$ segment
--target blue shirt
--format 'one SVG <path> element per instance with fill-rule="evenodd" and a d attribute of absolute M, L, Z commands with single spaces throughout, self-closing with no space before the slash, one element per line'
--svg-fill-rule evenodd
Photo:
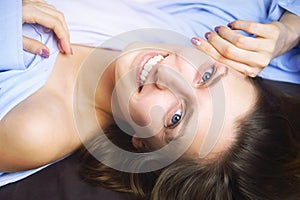
<path fill-rule="evenodd" d="M 278 20 L 286 9 L 300 16 L 300 0 L 253 0 L 249 1 L 227 0 L 153 0 L 142 3 L 126 0 L 111 0 L 105 3 L 95 0 L 84 0 L 80 1 L 66 0 L 48 0 L 48 2 L 64 13 L 69 29 L 72 43 L 85 45 L 98 46 L 108 39 L 124 32 L 141 28 L 158 28 L 171 30 L 182 34 L 189 38 L 197 35 L 202 37 L 207 31 L 212 31 L 215 26 L 227 24 L 237 19 L 242 19 L 265 23 Z M 22 9 L 21 0 L 12 1 L 8 0 L 0 0 L 0 22 L 1 26 L 0 35 L 0 119 L 15 106 L 43 86 L 47 80 L 51 72 L 58 53 L 57 43 L 52 32 L 48 33 L 43 32 L 43 26 L 28 24 L 22 25 L 21 13 Z M 272 61 L 259 75 L 265 78 L 295 83 L 300 83 L 300 49 L 299 45 L 288 52 Z M 22 45 L 22 35 L 27 35 L 45 43 L 50 49 L 51 55 L 47 60 L 24 51 Z M 0 186 L 19 180 L 41 169 L 41 168 L 24 172 L 12 173 L 0 173 Z"/>

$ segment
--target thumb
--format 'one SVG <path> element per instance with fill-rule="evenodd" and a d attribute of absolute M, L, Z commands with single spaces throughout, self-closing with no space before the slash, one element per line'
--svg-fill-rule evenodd
<path fill-rule="evenodd" d="M 48 58 L 50 53 L 48 48 L 45 45 L 38 41 L 34 39 L 23 36 L 23 48 L 24 50 L 32 53 L 35 54 L 39 55 L 44 58 Z"/>

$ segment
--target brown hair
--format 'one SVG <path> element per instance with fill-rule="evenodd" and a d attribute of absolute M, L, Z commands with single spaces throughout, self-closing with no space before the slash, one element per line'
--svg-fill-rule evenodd
<path fill-rule="evenodd" d="M 158 179 L 152 194 L 152 199 L 204 199 L 208 200 L 237 199 L 274 200 L 289 199 L 293 200 L 300 199 L 300 103 L 299 99 L 291 98 L 282 94 L 272 88 L 265 87 L 263 80 L 257 80 L 260 96 L 255 109 L 239 126 L 239 133 L 235 144 L 219 159 L 210 163 L 200 163 L 189 160 L 177 162 L 164 170 Z"/>
<path fill-rule="evenodd" d="M 82 178 L 91 184 L 99 186 L 116 191 L 129 193 L 134 195 L 141 199 L 150 196 L 153 187 L 158 176 L 158 174 L 154 172 L 144 173 L 130 173 L 119 171 L 108 166 L 100 162 L 87 150 L 83 149 L 83 162 L 80 172 Z M 118 152 L 111 149 L 107 143 L 106 137 L 116 145 L 121 148 L 128 151 L 133 152 L 137 152 L 137 151 L 132 144 L 130 135 L 123 133 L 117 125 L 113 125 L 105 130 L 105 135 L 101 134 L 96 137 L 91 141 L 91 145 L 95 147 L 90 147 L 90 151 L 97 152 L 98 156 L 101 156 L 101 158 L 110 161 L 115 160 L 119 157 Z M 134 162 L 142 162 L 137 160 Z M 148 162 L 152 162 L 149 159 Z"/>
<path fill-rule="evenodd" d="M 221 157 L 210 162 L 201 163 L 190 160 L 179 160 L 162 170 L 162 173 L 131 174 L 117 171 L 102 164 L 90 155 L 88 153 L 83 167 L 82 174 L 85 179 L 100 186 L 119 191 L 132 193 L 142 198 L 163 199 L 259 199 L 300 199 L 300 99 L 287 96 L 272 88 L 266 86 L 263 80 L 256 78 L 254 82 L 258 90 L 259 96 L 257 104 L 252 113 L 239 123 L 237 140 Z M 136 151 L 131 143 L 131 138 L 126 134 L 121 134 L 118 126 L 112 126 L 110 129 L 106 130 L 107 136 L 119 146 L 129 151 Z M 114 155 L 110 153 L 105 153 L 105 144 L 98 138 L 95 140 L 98 151 L 104 151 L 103 154 L 109 157 Z"/>

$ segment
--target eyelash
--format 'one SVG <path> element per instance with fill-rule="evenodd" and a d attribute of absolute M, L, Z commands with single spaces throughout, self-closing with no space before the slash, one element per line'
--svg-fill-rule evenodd
<path fill-rule="evenodd" d="M 201 84 L 205 84 L 210 81 L 213 76 L 214 75 L 216 70 L 215 66 L 214 66 L 210 68 L 206 70 L 205 70 L 201 78 L 200 82 Z M 206 76 L 209 75 L 209 76 L 208 78 L 204 77 Z M 206 78 L 206 80 L 203 79 Z"/>
<path fill-rule="evenodd" d="M 170 119 L 169 118 L 166 124 L 165 128 L 169 129 L 175 129 L 180 123 L 183 117 L 183 114 L 182 109 L 177 109 L 175 113 L 173 113 Z M 175 134 L 174 130 L 170 131 L 172 132 L 167 131 L 165 132 L 164 139 L 166 142 L 167 143 L 171 142 L 174 138 L 176 134 Z M 171 121 L 175 118 L 173 117 L 179 117 L 177 116 L 181 117 L 174 123 Z"/>
<path fill-rule="evenodd" d="M 180 127 L 181 122 L 183 119 L 185 114 L 184 109 L 185 111 L 185 103 L 183 102 L 181 102 L 171 110 L 166 116 L 164 126 L 165 127 L 164 140 L 167 144 L 168 143 L 173 140 L 176 136 L 177 135 L 177 131 L 176 130 L 179 125 Z M 174 120 L 176 121 L 173 121 Z"/>
<path fill-rule="evenodd" d="M 177 109 L 175 113 L 172 114 L 171 118 L 167 120 L 165 127 L 166 128 L 170 129 L 174 129 L 181 121 L 183 117 L 183 113 L 182 108 L 178 109 Z M 215 74 L 216 70 L 215 66 L 213 66 L 206 70 L 205 70 L 201 78 L 200 83 L 201 84 L 207 84 L 212 78 Z M 180 116 L 180 118 L 176 121 L 177 122 L 172 124 L 172 120 L 176 115 L 176 117 Z M 173 139 L 170 139 L 166 138 L 167 142 Z M 209 75 L 209 77 L 206 77 L 206 80 L 204 80 L 206 75 Z M 208 73 L 210 74 L 207 74 Z"/>
<path fill-rule="evenodd" d="M 181 120 L 183 116 L 183 113 L 181 109 L 178 109 L 171 117 L 166 124 L 167 125 L 164 127 L 168 128 L 172 128 L 171 129 L 176 127 L 179 123 Z M 178 121 L 174 122 L 173 122 L 173 119 Z M 179 120 L 178 118 L 179 116 Z M 175 117 L 177 118 L 174 118 Z"/>

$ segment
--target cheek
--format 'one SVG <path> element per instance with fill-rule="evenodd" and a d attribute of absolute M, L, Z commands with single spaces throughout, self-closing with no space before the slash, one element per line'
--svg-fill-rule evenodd
<path fill-rule="evenodd" d="M 136 102 L 130 101 L 129 106 L 129 112 L 131 117 L 136 124 L 140 126 L 147 126 L 150 122 L 149 111 L 150 113 L 150 108 L 146 106 L 143 102 Z"/>
<path fill-rule="evenodd" d="M 132 63 L 135 57 L 137 56 L 138 52 L 132 52 L 128 53 L 124 52 L 126 53 L 122 53 L 118 59 L 117 59 L 115 63 L 116 69 L 116 80 L 120 80 L 118 79 L 120 78 L 131 70 L 133 69 L 133 63 Z"/>
<path fill-rule="evenodd" d="M 130 100 L 129 105 L 129 109 L 130 115 L 134 120 L 137 123 L 141 126 L 147 126 L 151 123 L 161 127 L 164 125 L 164 117 L 172 108 L 178 104 L 178 100 L 172 93 L 167 90 L 161 90 L 157 89 L 154 85 L 149 85 L 144 87 L 145 93 L 141 94 L 142 93 L 135 93 Z"/>
<path fill-rule="evenodd" d="M 135 123 L 139 126 L 147 126 L 148 128 L 152 128 L 156 130 L 159 128 L 162 128 L 163 124 L 163 117 L 166 111 L 166 106 L 162 103 L 166 103 L 164 102 L 160 102 L 158 97 L 153 96 L 153 99 L 151 95 L 148 95 L 147 98 L 133 100 L 132 98 L 129 105 L 129 112 L 131 117 Z"/>

